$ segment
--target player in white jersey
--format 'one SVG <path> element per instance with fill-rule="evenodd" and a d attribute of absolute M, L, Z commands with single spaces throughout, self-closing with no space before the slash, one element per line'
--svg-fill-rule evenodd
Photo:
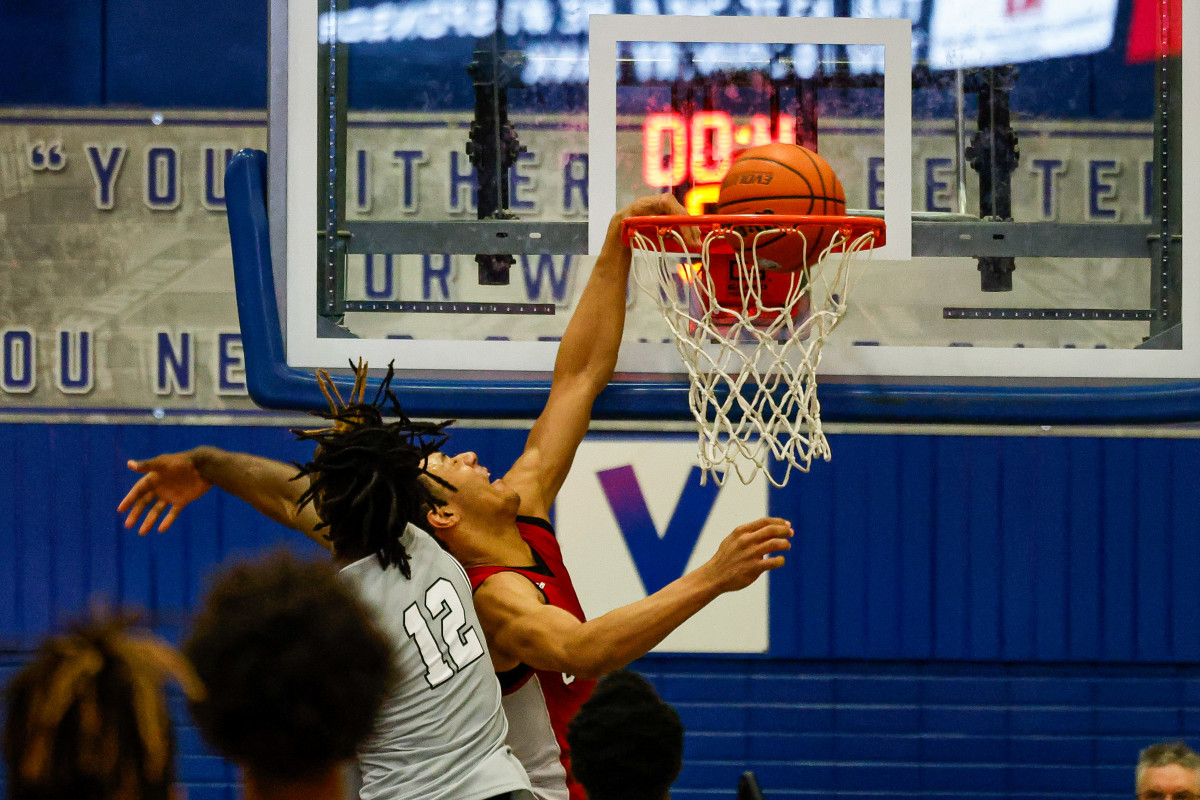
<path fill-rule="evenodd" d="M 323 539 L 344 577 L 376 612 L 392 643 L 397 679 L 378 716 L 373 733 L 359 753 L 362 800 L 524 800 L 531 792 L 528 776 L 505 742 L 508 726 L 501 705 L 501 692 L 471 599 L 470 586 L 462 567 L 425 533 L 405 523 L 427 499 L 395 487 L 416 483 L 413 473 L 445 438 L 439 426 L 415 424 L 404 418 L 385 423 L 378 407 L 360 399 L 329 414 L 332 427 L 297 434 L 318 444 L 312 461 L 299 470 L 276 461 L 212 448 L 199 448 L 129 464 L 144 474 L 120 504 L 130 526 L 146 509 L 149 523 L 170 503 L 170 521 L 186 505 L 215 485 L 244 500 L 277 522 Z"/>
<path fill-rule="evenodd" d="M 409 524 L 401 540 L 410 560 L 411 576 L 406 579 L 397 567 L 383 568 L 373 554 L 345 566 L 340 572 L 367 605 L 377 610 L 379 624 L 399 646 L 395 651 L 396 681 L 376 719 L 375 731 L 358 754 L 363 783 L 360 798 L 421 798 L 425 800 L 465 800 L 492 797 L 528 785 L 521 766 L 507 746 L 497 746 L 505 741 L 508 726 L 502 710 L 500 690 L 474 609 L 465 572 L 428 534 Z"/>

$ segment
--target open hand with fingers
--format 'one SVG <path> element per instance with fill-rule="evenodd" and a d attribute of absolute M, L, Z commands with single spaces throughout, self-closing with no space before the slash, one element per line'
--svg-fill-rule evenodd
<path fill-rule="evenodd" d="M 152 529 L 156 521 L 162 518 L 157 529 L 161 533 L 170 527 L 184 507 L 204 494 L 213 485 L 201 476 L 195 461 L 197 450 L 165 454 L 143 461 L 129 460 L 126 465 L 132 470 L 143 474 L 121 501 L 117 510 L 122 513 L 129 512 L 123 525 L 131 529 L 143 515 L 138 533 L 143 536 Z"/>
<path fill-rule="evenodd" d="M 790 523 L 785 519 L 764 517 L 737 527 L 723 540 L 717 551 L 702 568 L 710 571 L 710 575 L 723 592 L 736 591 L 749 586 L 764 572 L 778 568 L 786 562 L 783 552 L 790 549 L 793 533 Z"/>

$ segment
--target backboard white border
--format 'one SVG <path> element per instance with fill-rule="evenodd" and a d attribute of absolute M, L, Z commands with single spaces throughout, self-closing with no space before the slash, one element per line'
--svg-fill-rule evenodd
<path fill-rule="evenodd" d="M 290 276 L 286 286 L 287 363 L 296 368 L 331 367 L 362 357 L 378 365 L 394 359 L 401 369 L 467 372 L 497 376 L 505 372 L 550 373 L 557 348 L 556 342 L 399 340 L 322 338 L 317 335 L 317 264 L 316 255 L 318 154 L 317 131 L 319 84 L 317 0 L 288 0 L 287 146 L 286 206 L 288 222 L 286 250 Z M 1200 287 L 1200 248 L 1186 237 L 1182 245 L 1183 347 L 1179 350 L 1074 350 L 1042 348 L 858 347 L 833 335 L 826 347 L 821 374 L 843 376 L 1015 377 L 1085 379 L 1184 379 L 1200 377 Z M 885 124 L 911 129 L 910 48 L 895 37 L 910 36 L 909 20 L 770 18 L 770 36 L 762 36 L 761 20 L 739 17 L 684 17 L 592 16 L 591 114 L 610 108 L 615 123 L 615 49 L 617 41 L 831 41 L 885 45 L 885 88 Z M 885 150 L 885 219 L 888 224 L 888 251 L 876 253 L 873 269 L 902 269 L 911 252 L 911 137 L 889 135 Z M 1200 230 L 1200 104 L 1185 101 L 1182 110 L 1182 221 L 1185 234 Z M 684 371 L 672 346 L 625 342 L 617 371 L 628 373 L 678 374 Z M 610 171 L 591 170 L 590 248 L 594 250 L 616 204 Z M 1200 36 L 1183 36 L 1182 97 L 1192 99 L 1200 89 Z M 605 124 L 591 116 L 591 164 L 615 163 L 615 124 Z M 1194 31 L 1200 23 L 1200 4 L 1184 3 L 1183 30 Z M 903 210 L 902 220 L 893 218 L 897 209 Z M 597 73 L 609 68 L 610 78 Z"/>
<path fill-rule="evenodd" d="M 911 258 L 912 62 L 911 21 L 907 19 L 868 19 L 789 17 L 634 15 L 594 15 L 590 15 L 589 40 L 589 235 L 589 253 L 596 255 L 603 244 L 608 221 L 616 210 L 616 92 L 617 42 L 756 43 L 791 43 L 875 45 L 884 46 L 884 219 L 887 225 L 887 244 L 876 252 L 876 257 L 899 260 Z"/>

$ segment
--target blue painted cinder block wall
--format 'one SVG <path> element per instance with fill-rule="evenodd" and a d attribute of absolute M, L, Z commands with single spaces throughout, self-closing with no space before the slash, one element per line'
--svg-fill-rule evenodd
<path fill-rule="evenodd" d="M 685 800 L 731 796 L 739 773 L 753 768 L 770 797 L 1116 798 L 1130 795 L 1135 752 L 1153 740 L 1200 735 L 1200 568 L 1195 525 L 1200 499 L 1190 477 L 1200 471 L 1200 439 L 839 434 L 831 438 L 836 458 L 770 495 L 771 511 L 793 520 L 799 535 L 789 564 L 771 577 L 771 653 L 758 657 L 649 657 L 636 664 L 679 709 L 688 729 L 687 762 L 674 796 Z M 226 558 L 289 545 L 320 558 L 317 547 L 261 518 L 239 501 L 214 491 L 187 510 L 171 533 L 143 538 L 123 529 L 114 507 L 133 480 L 124 460 L 206 443 L 287 459 L 303 459 L 307 452 L 280 428 L 247 426 L 0 424 L 0 451 L 10 455 L 0 489 L 0 679 L 8 677 L 43 632 L 79 614 L 94 595 L 143 608 L 165 636 L 177 637 L 213 566 Z M 192 798 L 233 799 L 234 776 L 227 764 L 204 750 L 180 703 L 181 774 Z M 484 462 L 503 469 L 521 451 L 523 432 L 505 429 L 460 429 L 450 447 L 477 450 Z"/>

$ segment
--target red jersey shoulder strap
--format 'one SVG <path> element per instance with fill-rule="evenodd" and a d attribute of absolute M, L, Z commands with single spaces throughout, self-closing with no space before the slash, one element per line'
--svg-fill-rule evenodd
<path fill-rule="evenodd" d="M 536 564 L 526 567 L 521 567 L 498 565 L 490 565 L 467 568 L 467 573 L 474 592 L 488 578 L 500 572 L 514 572 L 521 575 L 537 585 L 541 578 L 554 574 L 554 567 L 559 561 L 557 544 L 553 527 L 548 521 L 540 518 L 522 516 L 517 518 L 517 525 L 523 540 L 527 542 L 533 551 Z"/>

